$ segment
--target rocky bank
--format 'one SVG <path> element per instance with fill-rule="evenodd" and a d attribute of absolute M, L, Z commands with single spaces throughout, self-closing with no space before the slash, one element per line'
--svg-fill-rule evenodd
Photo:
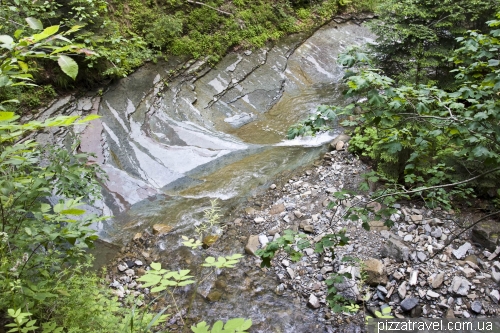
<path fill-rule="evenodd" d="M 332 210 L 327 207 L 334 200 L 333 193 L 342 189 L 356 190 L 363 173 L 370 168 L 346 150 L 348 142 L 334 140 L 331 151 L 308 167 L 275 181 L 264 193 L 249 198 L 245 206 L 222 218 L 221 234 L 204 251 L 211 255 L 246 252 L 245 256 L 234 270 L 222 271 L 195 288 L 185 288 L 178 293 L 179 298 L 195 300 L 185 303 L 183 315 L 187 324 L 202 320 L 210 321 L 217 313 L 226 318 L 245 316 L 255 322 L 251 332 L 331 332 L 364 331 L 364 315 L 371 315 L 389 306 L 393 317 L 462 318 L 496 316 L 498 312 L 500 272 L 499 248 L 483 248 L 478 242 L 484 243 L 485 232 L 480 229 L 456 237 L 464 223 L 463 218 L 453 212 L 423 207 L 418 203 L 396 203 L 397 213 L 391 216 L 394 225 L 390 230 L 378 221 L 370 221 L 371 231 L 364 231 L 360 222 L 344 219 L 346 210 L 353 205 L 368 202 L 368 193 L 360 193 L 336 204 Z M 178 269 L 180 265 L 187 265 L 195 272 L 202 259 L 193 255 L 181 256 L 178 263 L 166 262 L 162 252 L 157 250 L 157 245 L 167 234 L 176 232 L 170 227 L 158 225 L 154 229 L 138 234 L 122 250 L 109 271 L 110 286 L 121 300 L 128 294 L 136 295 L 137 305 L 143 305 L 149 298 L 149 290 L 136 281 L 154 260 L 171 269 Z M 301 231 L 312 244 L 325 234 L 345 230 L 350 240 L 347 245 L 336 248 L 334 256 L 317 254 L 311 247 L 301 250 L 304 256 L 296 263 L 285 252 L 278 252 L 273 260 L 271 269 L 260 268 L 261 259 L 252 253 L 279 237 L 287 229 Z M 361 309 L 356 313 L 333 313 L 327 305 L 327 280 L 331 274 L 349 272 L 352 276 L 335 285 L 343 296 L 358 303 Z M 171 331 L 181 330 L 182 324 L 178 314 L 174 314 L 166 324 Z M 235 305 L 234 297 L 255 309 L 246 311 L 244 306 Z M 360 262 L 348 263 L 340 261 L 345 256 L 357 258 Z M 381 208 L 379 204 L 372 204 L 375 211 Z M 223 307 L 224 302 L 230 302 L 230 307 Z M 294 310 L 290 314 L 282 306 Z M 193 252 L 186 248 L 185 253 Z"/>

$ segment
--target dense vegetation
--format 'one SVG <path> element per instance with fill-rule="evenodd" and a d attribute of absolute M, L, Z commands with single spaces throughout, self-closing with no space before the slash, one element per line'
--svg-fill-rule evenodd
<path fill-rule="evenodd" d="M 74 36 L 74 41 L 79 47 L 79 52 L 74 58 L 80 66 L 80 72 L 75 82 L 63 74 L 52 62 L 39 59 L 31 64 L 31 70 L 38 87 L 25 87 L 0 91 L 0 99 L 5 100 L 17 97 L 21 102 L 19 110 L 29 111 L 55 96 L 57 92 L 78 87 L 92 87 L 126 75 L 146 62 L 176 56 L 207 59 L 208 64 L 214 64 L 230 49 L 243 49 L 263 46 L 266 42 L 275 40 L 289 33 L 309 31 L 328 21 L 332 16 L 341 11 L 353 11 L 370 10 L 375 0 L 366 0 L 354 2 L 346 0 L 287 1 L 215 0 L 204 2 L 178 0 L 158 1 L 88 0 L 39 1 L 23 0 L 5 0 L 0 5 L 0 34 L 14 35 L 17 29 L 31 30 L 24 20 L 28 17 L 36 17 L 46 26 L 58 24 L 64 32 L 74 26 L 81 26 L 79 33 Z"/>
<path fill-rule="evenodd" d="M 339 61 L 348 68 L 345 79 L 347 96 L 356 102 L 347 106 L 324 106 L 306 120 L 290 128 L 289 137 L 313 133 L 328 128 L 329 122 L 344 119 L 342 124 L 352 129 L 351 151 L 370 160 L 375 170 L 366 176 L 369 182 L 383 182 L 385 186 L 371 195 L 373 199 L 389 205 L 399 198 L 424 200 L 426 206 L 450 208 L 463 204 L 472 204 L 478 196 L 488 200 L 489 209 L 499 210 L 500 204 L 500 106 L 498 98 L 500 86 L 499 21 L 485 15 L 486 8 L 498 9 L 498 3 L 474 3 L 470 6 L 455 2 L 459 7 L 449 13 L 446 3 L 404 0 L 384 2 L 379 21 L 369 24 L 378 34 L 377 44 L 363 49 L 351 49 L 339 57 Z M 391 10 L 402 6 L 407 9 L 400 11 Z M 463 34 L 464 30 L 472 27 L 480 30 L 469 30 Z M 355 214 L 351 218 L 361 217 Z"/>

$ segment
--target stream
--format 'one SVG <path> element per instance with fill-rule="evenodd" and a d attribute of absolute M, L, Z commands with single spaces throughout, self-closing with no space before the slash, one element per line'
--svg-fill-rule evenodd
<path fill-rule="evenodd" d="M 337 55 L 350 45 L 370 42 L 373 36 L 363 27 L 352 24 L 339 25 L 332 23 L 321 28 L 311 36 L 294 35 L 263 49 L 229 54 L 213 68 L 204 65 L 204 60 L 192 61 L 178 58 L 147 65 L 98 94 L 77 99 L 70 96 L 56 102 L 41 114 L 41 120 L 55 114 L 99 114 L 101 118 L 73 129 L 81 138 L 80 150 L 93 153 L 108 176 L 103 188 L 104 199 L 88 209 L 114 217 L 95 226 L 101 238 L 116 244 L 126 244 L 137 232 L 145 232 L 158 223 L 172 226 L 173 230 L 150 250 L 160 256 L 163 262 L 173 263 L 171 269 L 197 264 L 200 259 L 191 251 L 180 244 L 180 235 L 194 236 L 194 225 L 202 219 L 204 210 L 210 206 L 210 200 L 218 199 L 225 220 L 230 220 L 232 211 L 263 189 L 282 173 L 311 163 L 321 154 L 337 132 L 333 131 L 310 138 L 300 138 L 288 141 L 284 139 L 288 127 L 314 111 L 318 105 L 342 103 L 339 84 L 344 72 L 336 62 Z M 223 273 L 207 283 L 207 293 L 213 284 L 224 287 L 222 301 L 208 302 L 200 296 L 192 304 L 194 318 L 202 318 L 207 321 L 242 316 L 253 319 L 255 332 L 316 332 L 314 312 L 286 298 L 275 294 L 276 283 L 265 274 L 254 273 L 248 268 Z M 50 133 L 38 136 L 40 142 L 64 141 L 64 135 L 57 139 Z M 223 245 L 225 252 L 243 251 L 241 246 L 229 242 Z"/>

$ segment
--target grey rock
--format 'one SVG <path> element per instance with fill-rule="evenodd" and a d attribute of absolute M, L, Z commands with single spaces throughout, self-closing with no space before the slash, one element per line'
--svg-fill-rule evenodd
<path fill-rule="evenodd" d="M 475 302 L 472 302 L 471 306 L 471 310 L 476 313 L 479 314 L 481 312 L 482 308 L 482 303 L 478 301 L 473 301 Z"/>
<path fill-rule="evenodd" d="M 134 276 L 135 273 L 133 269 L 128 269 L 124 271 L 126 272 L 125 273 L 126 275 L 132 277 L 130 276 Z"/>
<path fill-rule="evenodd" d="M 427 255 L 426 257 L 425 253 L 421 252 L 417 252 L 417 256 L 418 258 L 421 262 L 425 262 L 427 259 Z"/>
<path fill-rule="evenodd" d="M 491 274 L 492 278 L 495 282 L 500 283 L 500 273 L 495 266 L 492 266 L 491 269 Z"/>
<path fill-rule="evenodd" d="M 262 235 L 260 235 L 258 236 L 259 242 L 261 245 L 263 249 L 267 244 L 269 241 L 267 237 L 268 236 Z"/>
<path fill-rule="evenodd" d="M 306 248 L 305 250 L 304 248 L 304 252 L 309 256 L 312 256 L 314 253 L 314 249 L 310 248 Z"/>
<path fill-rule="evenodd" d="M 498 304 L 500 300 L 500 294 L 498 290 L 492 290 L 489 295 L 492 301 L 496 304 Z"/>
<path fill-rule="evenodd" d="M 467 296 L 471 285 L 471 283 L 464 278 L 457 276 L 456 275 L 453 279 L 451 284 L 449 288 L 449 292 L 452 292 L 458 295 Z"/>
<path fill-rule="evenodd" d="M 431 236 L 437 238 L 441 238 L 442 234 L 442 229 L 439 227 L 435 228 L 431 233 Z"/>
<path fill-rule="evenodd" d="M 392 258 L 400 262 L 407 261 L 409 258 L 409 254 L 410 252 L 408 247 L 405 243 L 400 240 L 398 236 L 391 234 L 389 238 L 384 246 L 381 251 L 381 256 Z"/>
<path fill-rule="evenodd" d="M 410 297 L 403 300 L 400 305 L 403 311 L 409 311 L 411 310 L 418 305 L 418 299 L 414 297 Z"/>
<path fill-rule="evenodd" d="M 295 274 L 293 270 L 289 267 L 287 267 L 286 270 L 292 280 L 295 278 Z"/>
<path fill-rule="evenodd" d="M 439 298 L 440 294 L 437 293 L 431 290 L 428 290 L 426 294 L 428 297 L 433 298 Z"/>
<path fill-rule="evenodd" d="M 459 260 L 465 257 L 469 249 L 472 247 L 470 243 L 468 242 L 467 242 L 461 246 L 457 249 L 452 251 L 453 255 Z"/>
<path fill-rule="evenodd" d="M 337 292 L 345 298 L 349 300 L 356 301 L 360 298 L 360 294 L 356 281 L 349 279 L 348 279 L 344 277 L 343 282 L 334 284 L 334 287 L 337 288 Z"/>
<path fill-rule="evenodd" d="M 310 294 L 309 299 L 307 305 L 312 308 L 315 309 L 319 308 L 320 306 L 319 300 L 318 299 L 314 294 Z"/>
<path fill-rule="evenodd" d="M 121 264 L 117 266 L 118 270 L 118 271 L 123 272 L 128 269 L 128 265 L 122 264 Z"/>
<path fill-rule="evenodd" d="M 143 264 L 144 263 L 140 260 L 137 260 L 134 262 L 136 266 L 142 266 Z"/>
<path fill-rule="evenodd" d="M 380 285 L 378 287 L 377 285 L 377 290 L 381 292 L 382 294 L 387 295 L 388 291 L 387 290 L 384 286 Z"/>
<path fill-rule="evenodd" d="M 403 240 L 406 242 L 412 242 L 413 238 L 413 235 L 411 234 L 407 234 L 409 235 L 405 235 Z"/>

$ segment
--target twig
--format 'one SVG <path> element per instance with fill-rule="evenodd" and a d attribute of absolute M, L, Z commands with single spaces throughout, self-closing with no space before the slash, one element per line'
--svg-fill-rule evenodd
<path fill-rule="evenodd" d="M 495 215 L 500 214 L 500 211 L 495 211 L 497 212 L 492 213 L 481 218 L 473 223 L 469 226 L 464 229 L 454 237 L 447 242 L 444 247 L 436 251 L 436 253 L 430 258 L 432 259 L 444 249 L 448 246 L 456 239 L 465 232 L 467 231 L 476 225 L 480 222 L 490 217 Z"/>
<path fill-rule="evenodd" d="M 189 3 L 197 4 L 200 5 L 205 6 L 221 13 L 229 16 L 233 16 L 233 14 L 216 8 L 201 2 L 190 0 L 185 0 Z"/>

